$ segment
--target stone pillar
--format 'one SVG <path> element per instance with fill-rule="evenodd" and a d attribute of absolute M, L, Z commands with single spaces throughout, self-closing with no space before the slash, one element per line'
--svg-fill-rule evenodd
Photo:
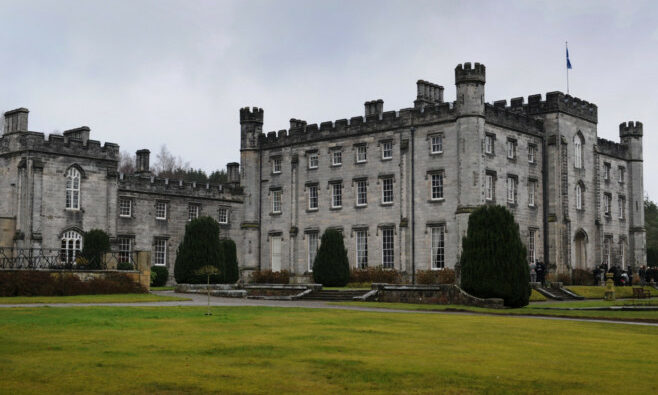
<path fill-rule="evenodd" d="M 139 272 L 139 282 L 147 291 L 150 290 L 151 272 L 150 268 L 151 262 L 151 251 L 135 251 L 136 258 L 135 262 L 136 264 L 136 268 Z"/>

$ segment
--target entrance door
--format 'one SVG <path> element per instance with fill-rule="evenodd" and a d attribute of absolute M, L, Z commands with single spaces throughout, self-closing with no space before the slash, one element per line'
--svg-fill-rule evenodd
<path fill-rule="evenodd" d="M 274 272 L 281 272 L 281 236 L 271 236 L 271 270 Z"/>
<path fill-rule="evenodd" d="M 583 232 L 578 232 L 575 237 L 574 244 L 575 242 L 575 268 L 580 269 L 585 269 L 587 260 L 586 251 L 586 234 Z"/>

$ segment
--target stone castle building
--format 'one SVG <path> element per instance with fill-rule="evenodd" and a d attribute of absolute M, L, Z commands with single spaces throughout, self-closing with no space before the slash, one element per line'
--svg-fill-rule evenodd
<path fill-rule="evenodd" d="M 117 173 L 118 145 L 89 140 L 89 128 L 79 128 L 45 138 L 43 134 L 27 131 L 27 109 L 6 112 L 4 133 L 0 140 L 0 246 L 59 248 L 66 257 L 81 232 L 94 228 L 106 229 L 119 249 L 152 249 L 154 264 L 174 265 L 175 252 L 189 218 L 209 214 L 223 225 L 222 234 L 236 240 L 243 276 L 254 270 L 288 270 L 300 280 L 308 279 L 322 232 L 331 227 L 342 231 L 352 267 L 382 266 L 411 274 L 417 271 L 455 267 L 471 211 L 481 204 L 507 205 L 515 217 L 528 250 L 528 261 L 545 260 L 553 272 L 564 273 L 574 268 L 590 269 L 601 262 L 624 267 L 646 263 L 643 202 L 642 123 L 632 122 L 620 124 L 620 144 L 597 137 L 597 106 L 557 91 L 508 101 L 485 102 L 485 65 L 466 63 L 455 68 L 456 101 L 444 102 L 444 87 L 425 81 L 417 81 L 417 96 L 411 108 L 384 112 L 382 99 L 365 102 L 365 115 L 313 125 L 291 118 L 289 129 L 263 134 L 264 110 L 257 108 L 240 109 L 241 163 L 228 164 L 229 183 L 218 187 L 156 178 L 149 171 L 148 150 L 137 151 L 137 173 L 125 176 Z"/>

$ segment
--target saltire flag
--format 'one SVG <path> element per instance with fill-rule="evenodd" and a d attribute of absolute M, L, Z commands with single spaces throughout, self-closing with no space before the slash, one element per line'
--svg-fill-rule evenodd
<path fill-rule="evenodd" d="M 572 66 L 570 62 L 568 48 L 566 48 L 566 61 L 567 69 L 572 69 Z"/>

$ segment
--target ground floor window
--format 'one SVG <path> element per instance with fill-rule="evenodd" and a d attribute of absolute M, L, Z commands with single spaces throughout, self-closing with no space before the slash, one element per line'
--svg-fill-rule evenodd
<path fill-rule="evenodd" d="M 76 264 L 76 257 L 80 254 L 82 247 L 82 238 L 81 234 L 75 231 L 68 231 L 63 234 L 61 241 L 60 256 L 61 262 L 67 264 Z"/>
<path fill-rule="evenodd" d="M 358 230 L 356 233 L 356 261 L 357 267 L 362 269 L 368 267 L 368 239 L 367 230 Z"/>
<path fill-rule="evenodd" d="M 127 237 L 118 237 L 119 257 L 119 263 L 127 262 L 131 262 L 132 242 L 131 238 Z"/>
<path fill-rule="evenodd" d="M 166 265 L 167 249 L 167 239 L 156 239 L 154 246 L 154 265 Z"/>
<path fill-rule="evenodd" d="M 533 228 L 529 230 L 528 245 L 528 260 L 530 264 L 535 263 L 536 261 L 535 244 L 535 240 L 536 232 Z"/>
<path fill-rule="evenodd" d="M 441 225 L 437 226 L 431 226 L 431 265 L 432 269 L 437 269 L 444 268 L 445 264 L 445 225 Z"/>
<path fill-rule="evenodd" d="M 308 254 L 308 270 L 309 272 L 313 271 L 313 265 L 317 254 L 318 246 L 318 233 L 313 232 L 307 234 Z"/>
<path fill-rule="evenodd" d="M 607 237 L 604 239 L 603 250 L 603 263 L 609 267 L 610 267 L 611 259 L 610 260 L 611 254 L 611 238 Z"/>
<path fill-rule="evenodd" d="M 271 240 L 271 270 L 274 272 L 281 272 L 281 248 L 282 240 L 281 236 L 272 236 L 270 242 Z"/>
<path fill-rule="evenodd" d="M 394 268 L 394 228 L 383 228 L 382 231 L 382 263 L 384 268 L 388 268 L 390 269 Z"/>

